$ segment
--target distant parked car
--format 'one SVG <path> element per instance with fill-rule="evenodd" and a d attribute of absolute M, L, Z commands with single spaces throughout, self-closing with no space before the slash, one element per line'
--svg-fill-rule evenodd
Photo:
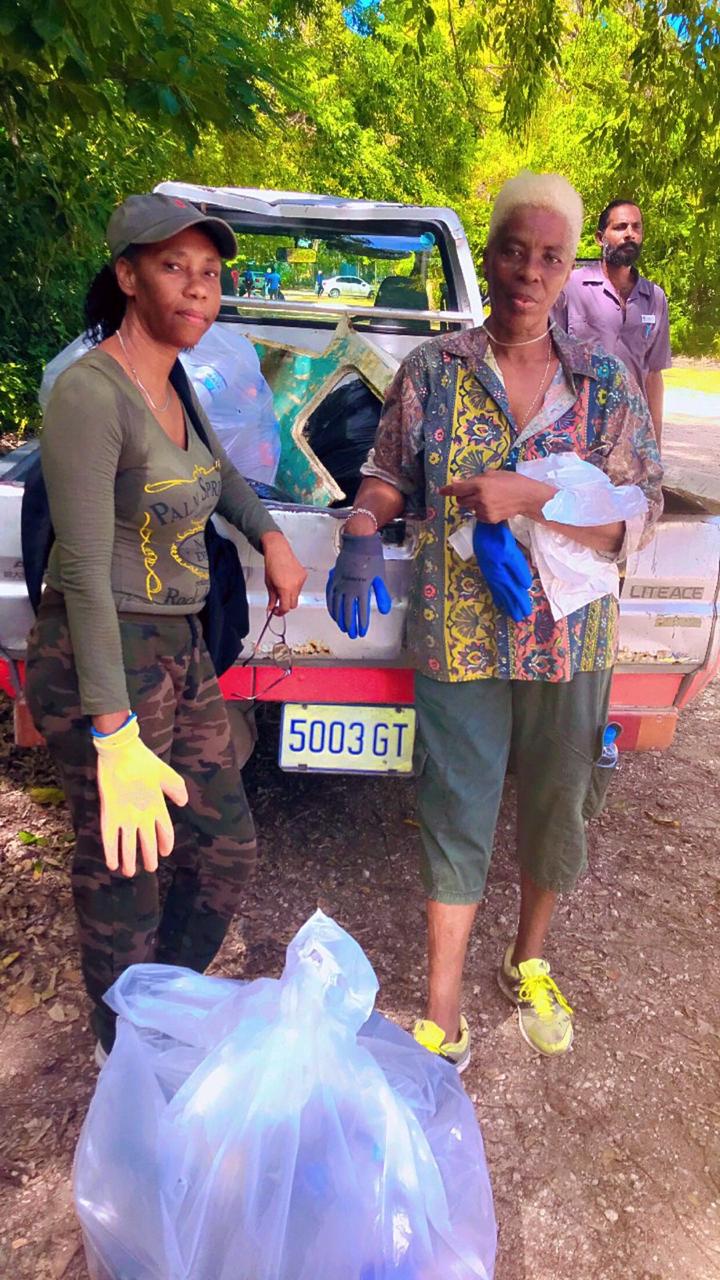
<path fill-rule="evenodd" d="M 355 296 L 370 297 L 374 292 L 374 288 L 358 276 L 348 275 L 330 277 L 324 280 L 322 286 L 322 295 L 334 298 L 347 294 Z"/>

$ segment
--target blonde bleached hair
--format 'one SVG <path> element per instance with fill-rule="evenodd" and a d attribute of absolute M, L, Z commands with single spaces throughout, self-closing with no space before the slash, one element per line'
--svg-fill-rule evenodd
<path fill-rule="evenodd" d="M 583 226 L 584 214 L 583 202 L 578 192 L 563 176 L 553 173 L 538 174 L 524 169 L 515 177 L 506 181 L 500 190 L 493 206 L 489 228 L 488 241 L 489 245 L 517 209 L 529 207 L 552 211 L 566 220 L 568 228 L 567 244 L 572 254 L 576 252 Z"/>

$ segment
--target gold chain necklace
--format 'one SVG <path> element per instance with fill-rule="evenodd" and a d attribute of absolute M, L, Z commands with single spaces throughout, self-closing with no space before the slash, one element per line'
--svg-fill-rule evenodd
<path fill-rule="evenodd" d="M 545 368 L 536 394 L 522 420 L 518 425 L 518 433 L 522 431 L 530 420 L 536 405 L 540 399 L 550 366 L 553 352 L 552 342 L 549 339 L 548 348 L 548 356 Z"/>
<path fill-rule="evenodd" d="M 119 341 L 127 363 L 138 387 L 146 398 L 153 411 L 157 413 L 165 413 L 170 405 L 171 391 L 169 386 L 165 401 L 162 406 L 157 406 L 139 376 L 130 359 L 126 346 L 119 327 L 115 334 Z"/>
<path fill-rule="evenodd" d="M 524 340 L 517 342 L 505 342 L 499 339 L 482 323 L 480 327 L 494 343 L 500 346 L 509 348 L 514 347 L 520 347 L 533 344 L 540 341 L 548 335 L 551 329 L 555 327 L 555 322 L 551 321 L 544 332 L 532 339 Z"/>

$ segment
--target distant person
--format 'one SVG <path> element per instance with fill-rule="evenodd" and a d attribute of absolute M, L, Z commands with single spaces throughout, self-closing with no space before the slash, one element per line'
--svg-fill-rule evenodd
<path fill-rule="evenodd" d="M 254 275 L 250 267 L 248 266 L 243 275 L 242 281 L 244 294 L 249 297 L 252 296 L 254 285 Z"/>
<path fill-rule="evenodd" d="M 267 278 L 267 293 L 270 300 L 278 300 L 281 296 L 280 290 L 281 280 L 280 274 L 278 273 L 277 268 L 273 268 L 270 272 Z"/>
<path fill-rule="evenodd" d="M 237 292 L 234 279 L 233 274 L 230 268 L 227 264 L 223 263 L 221 269 L 220 281 L 221 283 L 221 294 L 225 296 L 235 296 Z"/>
<path fill-rule="evenodd" d="M 230 275 L 232 279 L 234 292 L 237 296 L 239 289 L 239 272 L 236 266 L 230 269 Z"/>
<path fill-rule="evenodd" d="M 596 239 L 601 248 L 601 260 L 574 270 L 553 312 L 554 317 L 570 336 L 583 340 L 595 338 L 608 353 L 621 359 L 635 377 L 647 401 L 659 445 L 662 431 L 664 386 L 662 372 L 672 364 L 669 334 L 667 299 L 662 289 L 640 274 L 635 265 L 640 255 L 644 232 L 642 213 L 636 204 L 617 198 L 605 207 L 599 216 Z"/>
<path fill-rule="evenodd" d="M 265 270 L 264 281 L 264 294 L 266 298 L 270 298 L 271 279 L 273 272 L 273 268 L 269 267 Z"/>
<path fill-rule="evenodd" d="M 323 291 L 324 283 L 324 273 L 320 269 L 316 276 L 316 293 L 318 297 L 322 295 Z"/>

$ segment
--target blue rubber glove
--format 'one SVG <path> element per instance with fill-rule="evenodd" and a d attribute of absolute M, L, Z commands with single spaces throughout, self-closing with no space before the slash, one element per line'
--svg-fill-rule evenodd
<path fill-rule="evenodd" d="M 361 536 L 342 534 L 341 549 L 334 568 L 330 571 L 326 588 L 326 600 L 329 613 L 340 629 L 351 638 L 365 637 L 369 628 L 371 607 L 371 595 L 374 593 L 377 608 L 381 614 L 389 614 L 393 602 L 385 584 L 382 542 L 379 533 Z"/>
<path fill-rule="evenodd" d="M 526 560 L 506 523 L 490 524 L 477 521 L 473 534 L 473 546 L 476 558 L 490 590 L 495 605 L 517 622 L 529 616 L 532 610 L 529 588 L 532 582 L 532 575 Z"/>

